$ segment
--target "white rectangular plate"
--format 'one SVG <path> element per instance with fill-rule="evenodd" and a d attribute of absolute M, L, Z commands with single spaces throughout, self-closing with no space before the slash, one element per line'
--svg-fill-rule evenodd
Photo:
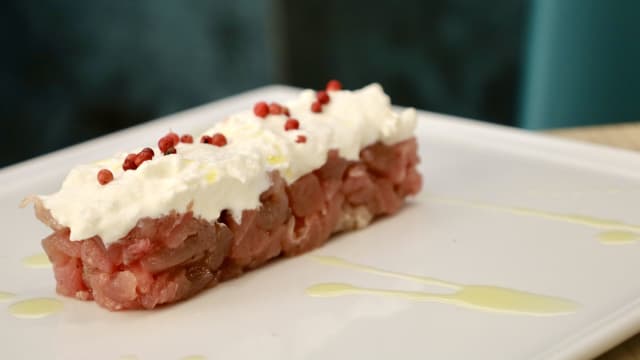
<path fill-rule="evenodd" d="M 442 200 L 453 199 L 564 214 L 576 214 L 640 225 L 640 157 L 629 152 L 556 140 L 512 129 L 422 112 L 417 128 L 425 190 L 397 215 L 377 222 L 363 230 L 341 235 L 311 254 L 279 261 L 223 284 L 185 302 L 157 310 L 111 313 L 94 304 L 60 297 L 65 307 L 61 313 L 40 319 L 16 319 L 7 311 L 12 302 L 35 297 L 56 297 L 51 269 L 30 269 L 21 264 L 23 257 L 41 252 L 40 241 L 49 231 L 35 219 L 31 209 L 17 208 L 24 195 L 54 192 L 72 165 L 98 159 L 120 150 L 149 144 L 170 129 L 180 132 L 198 131 L 234 111 L 251 106 L 257 100 L 283 100 L 295 94 L 295 89 L 274 85 L 119 132 L 1 170 L 0 211 L 4 233 L 0 241 L 0 290 L 18 294 L 15 299 L 0 303 L 0 359 L 116 359 L 133 354 L 139 359 L 178 359 L 192 354 L 212 359 L 388 359 L 397 356 L 403 359 L 570 359 L 594 356 L 640 330 L 640 281 L 635 278 L 640 265 L 640 243 L 605 245 L 597 239 L 602 229 L 557 218 Z M 435 292 L 432 287 L 316 263 L 310 255 L 332 255 L 389 270 L 433 277 L 457 283 L 493 285 L 566 298 L 581 304 L 575 312 L 558 316 L 537 316 L 481 311 L 449 304 L 364 295 L 321 298 L 305 295 L 305 288 L 322 282 L 345 282 L 363 287 Z"/>

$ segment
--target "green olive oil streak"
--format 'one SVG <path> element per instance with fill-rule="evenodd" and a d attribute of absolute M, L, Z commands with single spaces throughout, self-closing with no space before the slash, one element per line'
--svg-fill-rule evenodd
<path fill-rule="evenodd" d="M 305 290 L 309 296 L 320 297 L 330 297 L 360 294 L 394 297 L 415 301 L 425 301 L 445 303 L 483 310 L 513 313 L 544 315 L 567 314 L 577 310 L 578 304 L 570 300 L 500 287 L 480 285 L 463 285 L 427 277 L 384 270 L 369 266 L 355 263 L 332 256 L 312 256 L 313 259 L 323 264 L 374 274 L 381 276 L 400 279 L 422 284 L 434 285 L 457 290 L 453 293 L 443 294 L 423 292 L 365 288 L 341 283 L 326 283 L 313 285 Z"/>
<path fill-rule="evenodd" d="M 414 301 L 443 303 L 488 311 L 536 315 L 553 315 L 568 314 L 574 312 L 578 306 L 575 302 L 560 298 L 535 294 L 521 291 L 489 286 L 464 286 L 460 290 L 450 294 L 439 294 L 423 292 L 364 288 L 342 283 L 321 283 L 307 288 L 306 292 L 309 296 L 320 297 L 332 297 L 348 295 L 372 295 L 399 298 Z"/>
<path fill-rule="evenodd" d="M 494 210 L 518 215 L 536 217 L 554 221 L 558 221 L 585 226 L 602 230 L 614 230 L 634 232 L 640 233 L 640 226 L 633 225 L 618 221 L 576 214 L 564 214 L 520 207 L 510 207 L 498 205 L 452 198 L 447 198 L 435 196 L 431 196 L 428 198 L 442 203 L 446 203 L 467 206 L 471 207 Z"/>

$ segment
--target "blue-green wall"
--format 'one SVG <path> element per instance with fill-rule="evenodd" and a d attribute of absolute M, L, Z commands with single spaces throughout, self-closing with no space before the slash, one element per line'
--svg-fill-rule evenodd
<path fill-rule="evenodd" d="M 0 61 L 0 121 L 4 132 L 12 135 L 0 145 L 0 166 L 5 165 L 170 113 L 273 82 L 316 88 L 335 76 L 352 88 L 374 81 L 381 82 L 396 103 L 494 122 L 531 128 L 640 120 L 637 97 L 640 89 L 638 25 L 635 20 L 640 11 L 640 2 L 629 0 L 406 0 L 384 1 L 356 0 L 217 0 L 138 0 L 134 1 L 4 0 L 0 6 L 0 36 L 3 51 Z"/>
<path fill-rule="evenodd" d="M 533 129 L 631 121 L 640 121 L 640 1 L 632 0 L 605 1 L 601 0 L 539 0 L 532 2 L 531 30 L 527 48 L 527 60 L 522 70 L 525 74 L 521 101 L 520 126 Z"/>

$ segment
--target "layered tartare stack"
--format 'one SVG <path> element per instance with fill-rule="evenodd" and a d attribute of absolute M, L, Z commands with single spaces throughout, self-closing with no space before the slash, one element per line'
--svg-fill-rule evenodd
<path fill-rule="evenodd" d="M 406 197 L 417 193 L 421 187 L 421 177 L 415 169 L 418 161 L 416 140 L 413 135 L 417 116 L 413 108 L 394 114 L 389 99 L 377 83 L 355 91 L 342 90 L 339 82 L 332 80 L 323 91 L 304 90 L 297 99 L 284 103 L 257 102 L 252 109 L 228 117 L 200 135 L 168 133 L 159 140 L 156 147 L 143 148 L 94 163 L 77 166 L 68 174 L 59 191 L 51 195 L 31 197 L 38 218 L 52 229 L 53 233 L 41 242 L 53 265 L 58 293 L 95 302 L 111 310 L 150 308 L 187 298 L 222 281 L 235 277 L 276 257 L 296 255 L 323 245 L 333 233 L 364 227 L 378 216 L 392 214 L 400 209 Z"/>

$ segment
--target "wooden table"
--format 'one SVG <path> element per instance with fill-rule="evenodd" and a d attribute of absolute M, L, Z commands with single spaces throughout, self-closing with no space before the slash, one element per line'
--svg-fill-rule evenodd
<path fill-rule="evenodd" d="M 606 145 L 633 150 L 640 151 L 640 122 L 636 123 L 628 123 L 615 125 L 597 126 L 582 127 L 574 128 L 558 129 L 547 131 L 547 133 L 558 136 L 578 140 Z"/>
<path fill-rule="evenodd" d="M 599 126 L 595 126 L 552 130 L 546 132 L 556 136 L 622 148 L 631 150 L 640 151 L 640 123 L 624 123 L 626 124 Z M 597 358 L 597 360 L 640 360 L 640 333 L 631 338 Z"/>

